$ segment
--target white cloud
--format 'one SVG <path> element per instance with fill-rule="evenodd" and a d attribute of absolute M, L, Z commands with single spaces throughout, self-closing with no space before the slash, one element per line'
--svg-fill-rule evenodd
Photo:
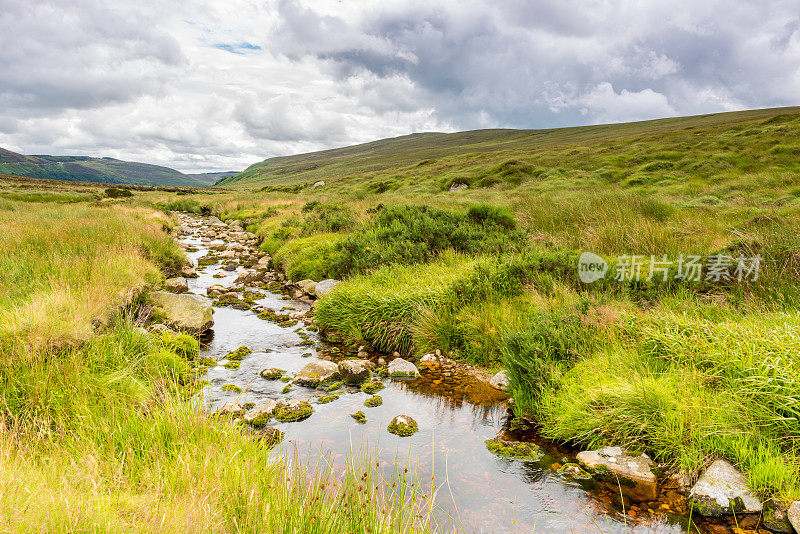
<path fill-rule="evenodd" d="M 95 154 L 152 162 L 189 170 L 239 169 L 266 157 L 344 145 L 413 132 L 488 127 L 551 127 L 792 104 L 800 93 L 800 18 L 792 0 L 758 2 L 754 0 L 665 3 L 646 1 L 532 3 L 520 0 L 497 3 L 486 0 L 387 0 L 377 3 L 283 0 L 183 0 L 140 0 L 134 3 L 87 0 L 0 1 L 0 145 L 33 153 Z"/>

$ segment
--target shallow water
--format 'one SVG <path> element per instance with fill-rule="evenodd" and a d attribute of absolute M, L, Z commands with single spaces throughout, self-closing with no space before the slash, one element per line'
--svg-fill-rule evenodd
<path fill-rule="evenodd" d="M 283 395 L 284 382 L 261 379 L 257 372 L 267 367 L 277 367 L 292 375 L 317 355 L 316 348 L 299 346 L 298 326 L 286 328 L 258 318 L 254 312 L 224 307 L 215 307 L 213 336 L 203 354 L 218 358 L 244 344 L 253 351 L 236 371 L 219 366 L 210 369 L 205 378 L 211 382 L 212 408 L 232 400 L 258 403 L 268 399 L 303 399 L 311 401 L 315 413 L 303 422 L 273 424 L 286 434 L 280 451 L 275 452 L 314 461 L 323 453 L 340 466 L 350 452 L 368 450 L 388 471 L 393 469 L 396 461 L 402 468 L 410 463 L 426 490 L 433 475 L 439 488 L 435 504 L 442 509 L 436 514 L 439 530 L 472 532 L 621 533 L 675 533 L 686 532 L 677 519 L 660 514 L 632 524 L 625 513 L 606 506 L 597 494 L 560 475 L 550 466 L 562 456 L 558 451 L 537 463 L 501 458 L 487 451 L 484 441 L 501 433 L 509 413 L 501 395 L 480 382 L 423 373 L 423 377 L 412 382 L 384 380 L 386 388 L 378 393 L 383 399 L 383 406 L 368 409 L 363 404 L 368 395 L 348 387 L 338 400 L 323 405 L 314 402 L 323 393 L 296 385 Z M 242 269 L 218 279 L 212 275 L 222 272 L 217 264 L 198 271 L 200 276 L 189 281 L 191 291 L 205 296 L 207 286 L 216 284 L 229 285 Z M 387 433 L 388 422 L 398 414 L 410 415 L 419 423 L 419 431 L 408 439 Z M 278 310 L 288 306 L 301 310 L 309 305 L 266 292 L 259 304 Z M 195 260 L 208 252 L 196 236 L 182 239 L 200 249 L 188 255 Z M 368 419 L 366 425 L 355 422 L 349 414 L 363 409 Z M 222 392 L 222 385 L 232 383 L 241 386 L 245 393 Z"/>

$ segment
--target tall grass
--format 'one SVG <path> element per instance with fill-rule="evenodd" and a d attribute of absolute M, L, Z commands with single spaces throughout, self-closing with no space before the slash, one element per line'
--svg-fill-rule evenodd
<path fill-rule="evenodd" d="M 86 339 L 91 332 L 91 319 L 105 315 L 110 304 L 122 304 L 130 298 L 130 290 L 146 282 L 155 282 L 161 276 L 158 265 L 174 267 L 182 261 L 182 254 L 162 228 L 170 220 L 150 210 L 115 205 L 106 207 L 79 205 L 62 206 L 46 204 L 30 204 L 24 210 L 0 211 L 0 270 L 3 274 L 3 282 L 0 286 L 0 338 L 36 347 L 77 339 Z"/>

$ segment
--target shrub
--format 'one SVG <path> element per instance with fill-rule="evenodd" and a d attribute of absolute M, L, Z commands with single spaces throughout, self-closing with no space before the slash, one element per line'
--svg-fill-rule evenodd
<path fill-rule="evenodd" d="M 110 198 L 125 198 L 132 197 L 133 193 L 128 189 L 110 187 L 105 189 L 105 197 Z"/>

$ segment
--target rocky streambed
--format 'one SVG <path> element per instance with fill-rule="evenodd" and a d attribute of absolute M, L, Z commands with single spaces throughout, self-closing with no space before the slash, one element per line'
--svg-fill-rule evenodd
<path fill-rule="evenodd" d="M 677 477 L 671 477 L 647 457 L 614 446 L 595 451 L 571 450 L 538 440 L 530 426 L 512 418 L 501 377 L 492 377 L 433 353 L 413 363 L 389 354 L 373 354 L 366 347 L 350 350 L 324 343 L 317 335 L 310 312 L 315 298 L 335 288 L 336 281 L 290 281 L 272 269 L 270 258 L 257 251 L 257 239 L 235 222 L 228 224 L 215 218 L 181 214 L 176 236 L 193 264 L 178 278 L 168 280 L 164 292 L 155 295 L 157 328 L 171 327 L 203 334 L 204 345 L 199 363 L 205 368 L 205 387 L 191 402 L 209 415 L 243 419 L 256 436 L 281 444 L 273 450 L 293 461 L 316 461 L 321 453 L 341 467 L 348 455 L 369 452 L 387 472 L 408 466 L 428 494 L 432 481 L 439 490 L 435 494 L 437 526 L 443 531 L 494 532 L 620 532 L 687 533 L 691 500 L 694 504 L 692 532 L 761 532 L 768 527 L 775 532 L 792 532 L 786 513 L 766 507 L 748 490 L 746 480 L 727 463 L 715 462 L 693 487 Z M 699 508 L 710 517 L 697 520 Z"/>

